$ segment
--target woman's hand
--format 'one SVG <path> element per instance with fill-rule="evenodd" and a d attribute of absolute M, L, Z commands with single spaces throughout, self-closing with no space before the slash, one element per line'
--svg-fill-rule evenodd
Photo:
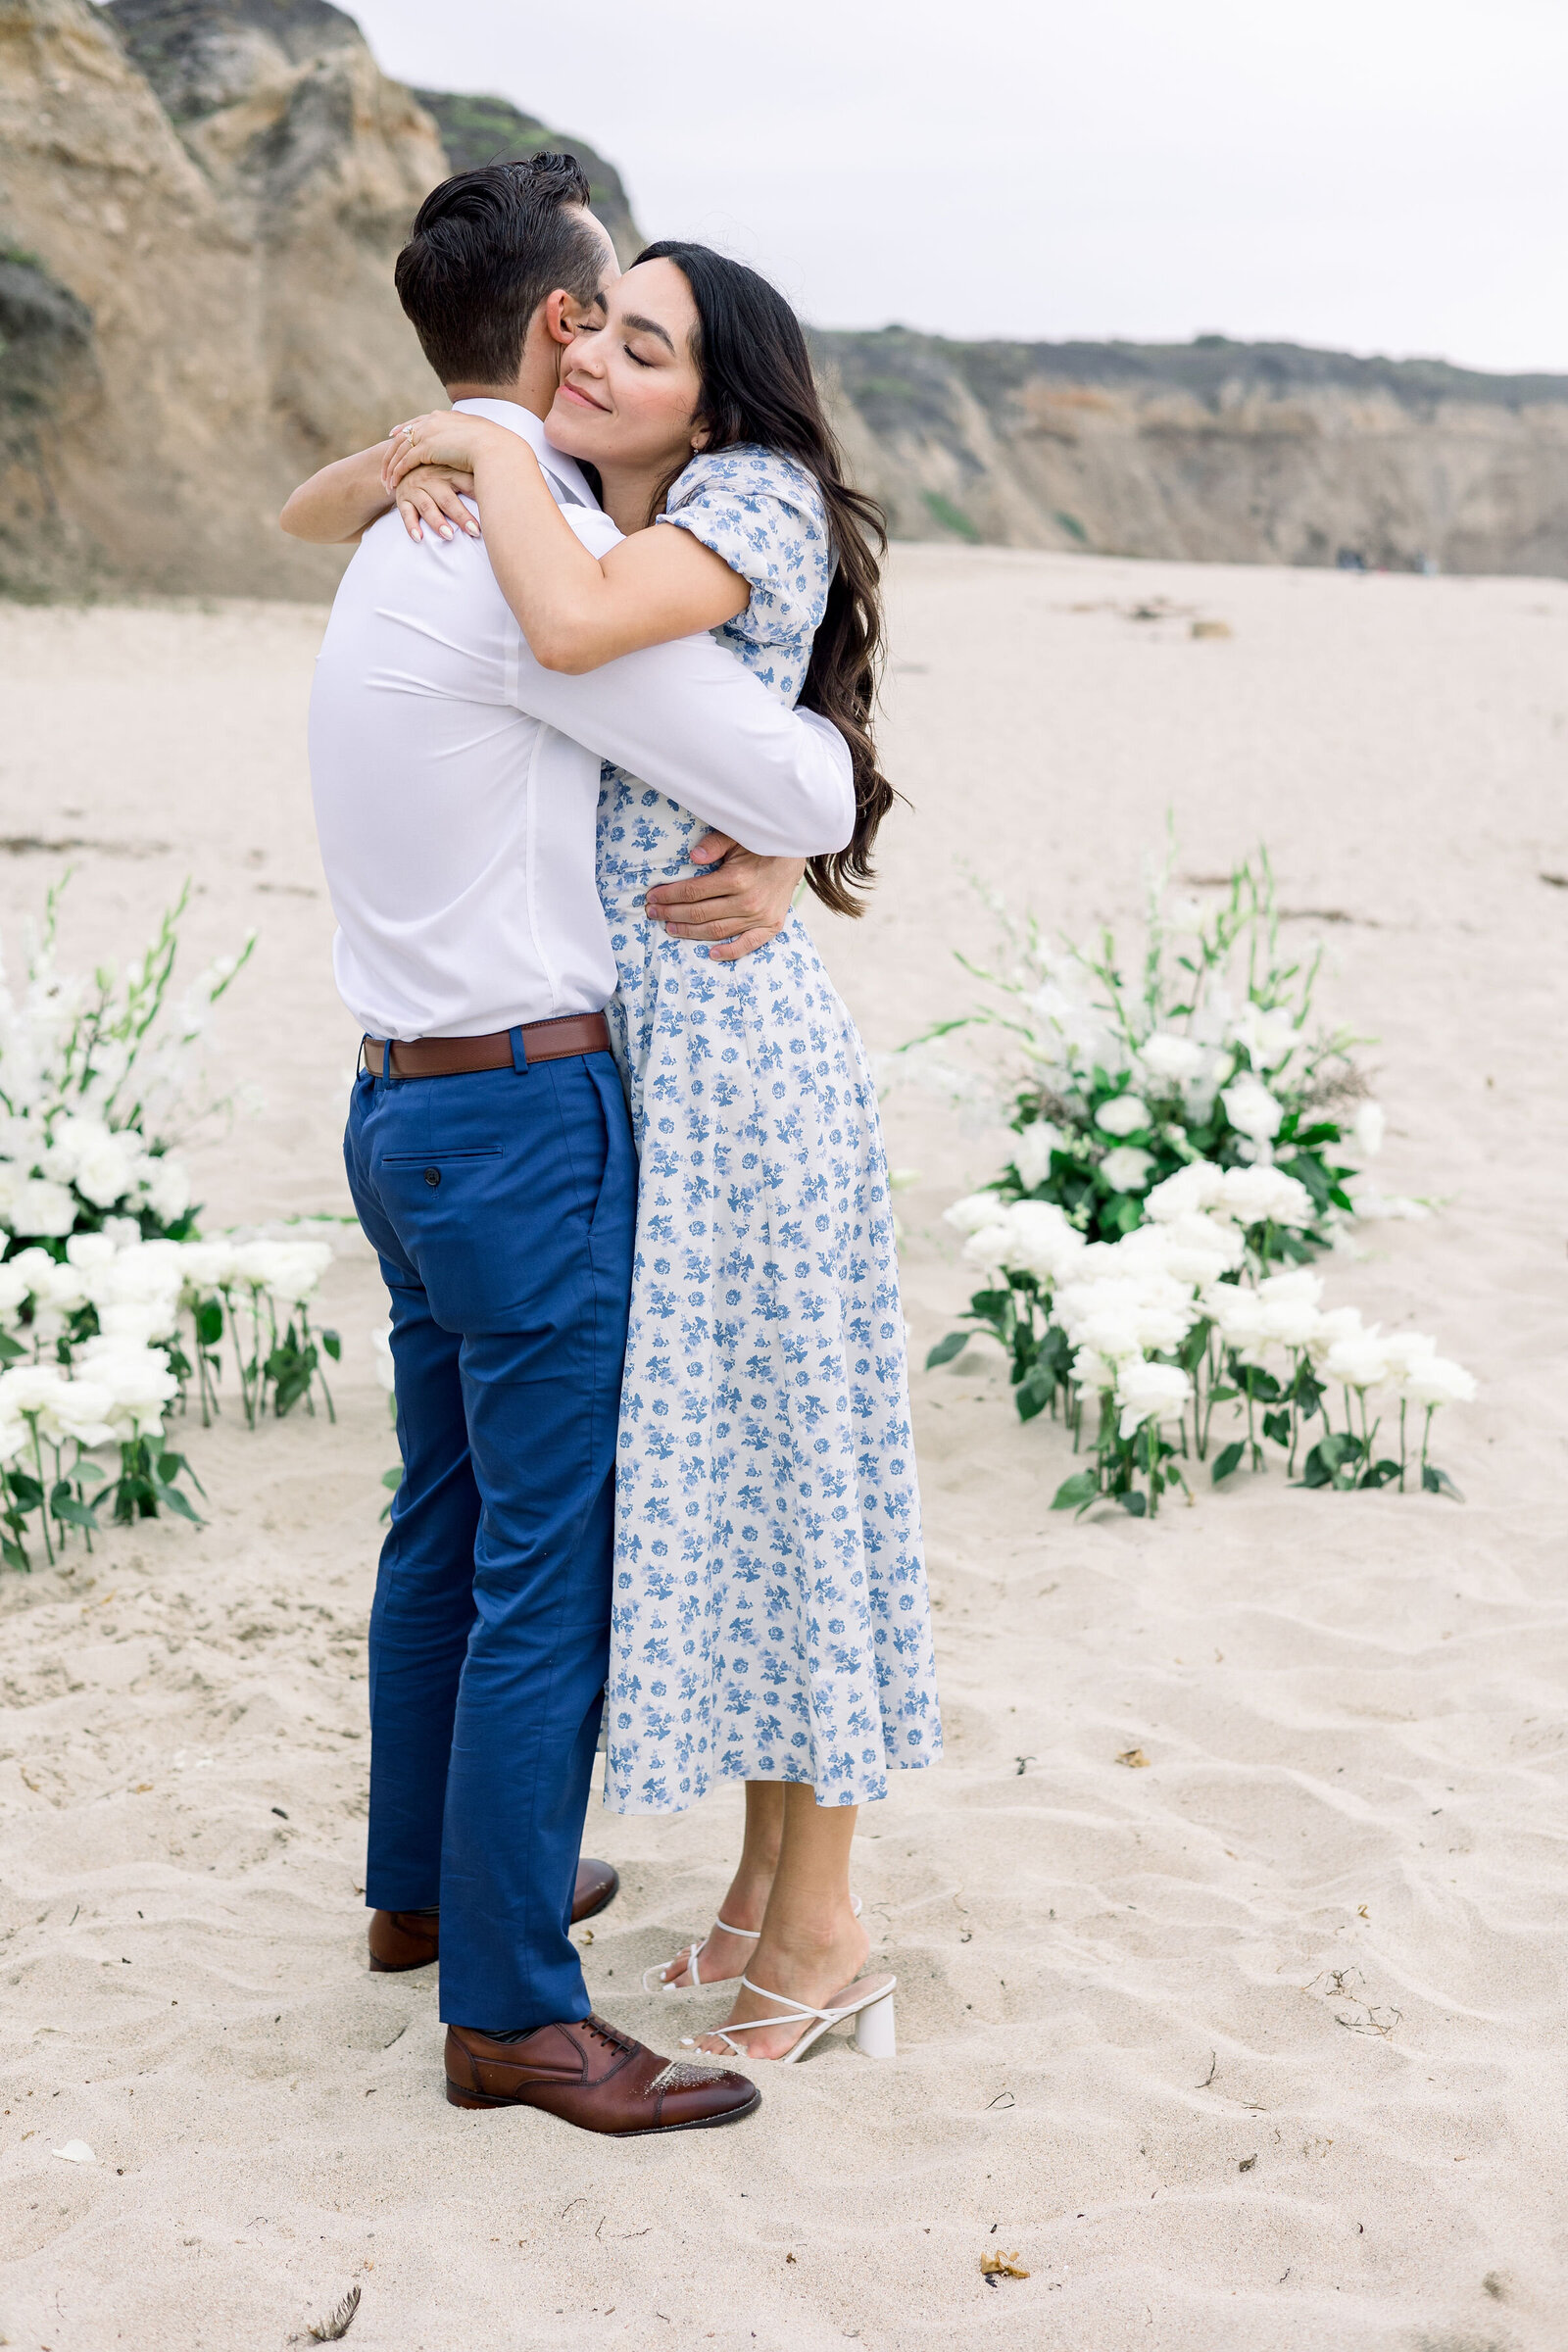
<path fill-rule="evenodd" d="M 504 444 L 517 439 L 488 419 L 453 411 L 428 414 L 395 427 L 384 471 L 389 494 L 403 477 L 417 466 L 435 465 L 471 474 L 487 443 Z"/>
<path fill-rule="evenodd" d="M 481 537 L 480 523 L 462 499 L 474 494 L 473 475 L 445 466 L 419 466 L 400 477 L 392 491 L 397 508 L 411 540 L 421 541 L 425 524 L 440 538 L 450 542 L 459 530 L 471 537 Z"/>

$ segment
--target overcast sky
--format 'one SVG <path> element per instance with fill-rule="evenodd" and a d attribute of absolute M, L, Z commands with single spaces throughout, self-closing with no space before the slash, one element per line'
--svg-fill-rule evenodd
<path fill-rule="evenodd" d="M 1209 330 L 1501 368 L 1568 370 L 1568 0 L 798 0 L 754 7 L 702 0 L 597 0 L 593 8 L 486 0 L 365 0 L 355 9 L 386 71 L 420 85 L 493 91 L 596 145 L 619 166 L 647 232 L 697 236 L 756 263 L 821 325 L 906 323 L 957 334 L 1177 340 Z"/>

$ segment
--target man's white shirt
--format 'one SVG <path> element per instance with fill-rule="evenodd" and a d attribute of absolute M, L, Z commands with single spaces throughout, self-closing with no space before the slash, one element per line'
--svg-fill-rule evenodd
<path fill-rule="evenodd" d="M 577 677 L 547 671 L 535 662 L 497 584 L 481 539 L 411 541 L 395 512 L 368 530 L 336 593 L 310 703 L 310 759 L 319 846 L 335 915 L 334 973 L 346 1006 L 368 1035 L 401 1038 L 481 1034 L 604 1005 L 617 984 L 609 932 L 595 884 L 595 832 L 601 758 L 608 758 L 759 853 L 806 858 L 846 845 L 856 814 L 848 746 L 824 720 L 786 709 L 706 635 L 648 649 Z M 532 413 L 505 401 L 458 402 L 527 438 L 570 525 L 597 557 L 620 537 L 573 463 L 552 447 Z"/>

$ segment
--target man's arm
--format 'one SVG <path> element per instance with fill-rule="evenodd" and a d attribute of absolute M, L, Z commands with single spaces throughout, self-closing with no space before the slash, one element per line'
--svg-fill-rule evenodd
<path fill-rule="evenodd" d="M 633 774 L 761 856 L 801 859 L 846 848 L 854 831 L 856 806 L 850 748 L 834 727 L 816 714 L 789 710 L 710 636 L 690 637 L 634 652 L 579 676 L 547 670 L 535 661 L 519 631 L 515 705 Z M 602 555 L 620 536 L 607 516 L 568 508 L 566 517 L 593 552 Z"/>

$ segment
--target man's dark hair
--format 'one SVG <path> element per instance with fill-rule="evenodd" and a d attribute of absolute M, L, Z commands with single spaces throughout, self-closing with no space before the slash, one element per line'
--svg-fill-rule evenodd
<path fill-rule="evenodd" d="M 604 243 L 572 208 L 587 207 L 590 186 L 574 157 L 543 151 L 523 161 L 500 163 L 458 173 L 438 185 L 422 203 L 395 270 L 396 290 L 432 368 L 442 382 L 510 383 L 517 374 L 529 322 L 541 302 L 559 286 L 586 304 L 599 292 L 605 265 Z"/>

